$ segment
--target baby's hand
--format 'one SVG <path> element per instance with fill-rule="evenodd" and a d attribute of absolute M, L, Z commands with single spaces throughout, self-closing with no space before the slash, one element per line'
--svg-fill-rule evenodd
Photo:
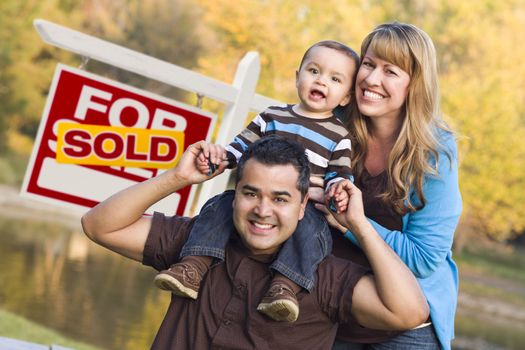
<path fill-rule="evenodd" d="M 345 191 L 340 191 L 340 192 L 336 194 L 336 203 L 337 211 L 338 213 L 342 213 L 346 211 L 348 206 L 349 198 L 348 193 Z"/>
<path fill-rule="evenodd" d="M 341 181 L 333 185 L 332 185 L 327 193 L 327 198 L 329 198 L 329 208 L 332 212 L 336 213 L 340 213 L 345 212 L 348 206 L 349 198 L 347 191 L 341 186 L 344 181 Z"/>
<path fill-rule="evenodd" d="M 210 168 L 209 170 L 209 165 L 208 158 L 204 155 L 205 154 L 201 151 L 195 161 L 196 168 L 200 171 L 199 172 L 205 175 L 208 175 Z"/>
<path fill-rule="evenodd" d="M 201 151 L 195 161 L 195 165 L 200 172 L 205 175 L 210 176 L 216 175 L 222 172 L 227 165 L 226 158 L 226 151 L 222 146 L 213 144 L 208 144 L 208 143 L 203 146 Z M 220 168 L 220 172 L 216 174 L 216 170 Z M 225 164 L 221 168 L 221 163 Z"/>

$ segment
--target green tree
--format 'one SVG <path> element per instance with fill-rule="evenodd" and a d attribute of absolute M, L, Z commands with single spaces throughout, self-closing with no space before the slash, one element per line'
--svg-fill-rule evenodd
<path fill-rule="evenodd" d="M 205 31 L 204 40 L 206 49 L 199 61 L 201 71 L 224 81 L 231 81 L 237 63 L 246 52 L 251 50 L 259 52 L 261 63 L 260 79 L 257 88 L 257 92 L 286 102 L 294 102 L 297 98 L 295 88 L 295 73 L 305 50 L 317 41 L 325 39 L 339 40 L 353 46 L 358 45 L 366 30 L 372 26 L 372 22 L 368 22 L 358 1 L 344 1 L 329 0 L 321 2 L 310 0 L 298 2 L 285 0 L 265 1 L 242 0 L 235 2 L 224 0 L 196 0 L 202 9 Z"/>
<path fill-rule="evenodd" d="M 501 241 L 511 238 L 525 229 L 525 163 L 525 94 L 525 66 L 518 63 L 525 53 L 522 43 L 525 32 L 523 25 L 525 18 L 525 10 L 520 1 L 495 2 L 486 0 L 470 4 L 449 2 L 439 9 L 442 25 L 435 24 L 434 31 L 443 70 L 441 78 L 444 110 L 457 126 L 462 136 L 460 140 L 462 155 L 460 173 L 460 180 L 464 203 L 464 218 L 474 232 Z M 439 28 L 445 26 L 447 31 L 439 34 Z"/>
<path fill-rule="evenodd" d="M 2 105 L 0 112 L 0 153 L 9 138 L 10 149 L 25 154 L 29 153 L 38 127 L 55 66 L 59 62 L 75 66 L 80 65 L 81 57 L 43 42 L 36 32 L 32 24 L 34 18 L 42 18 L 122 45 L 167 61 L 190 68 L 197 64 L 197 56 L 201 49 L 199 38 L 194 34 L 193 25 L 196 21 L 195 7 L 189 4 L 187 0 L 146 2 L 135 0 L 122 0 L 116 1 L 98 0 L 71 1 L 59 0 L 27 1 L 5 0 L 0 5 L 0 19 L 3 25 L 0 29 L 0 101 Z M 170 97 L 181 98 L 185 93 L 174 88 L 116 68 L 92 61 L 87 65 L 86 69 L 111 78 Z M 1 137 L 7 128 L 1 127 L 2 123 L 7 124 L 9 137 Z"/>
<path fill-rule="evenodd" d="M 57 61 L 68 63 L 72 61 L 72 56 L 66 52 L 52 47 L 44 43 L 38 36 L 32 24 L 33 19 L 38 16 L 60 23 L 67 22 L 68 14 L 68 9 L 60 6 L 62 2 L 58 0 L 22 1 L 7 0 L 1 3 L 7 11 L 0 11 L 4 16 L 0 32 L 2 45 L 7 53 L 8 61 L 0 67 L 0 75 L 7 77 L 8 108 L 2 108 L 1 117 L 7 124 L 7 128 L 8 138 L 1 138 L 8 141 L 10 149 L 14 152 L 28 153 L 37 130 L 52 74 Z"/>
<path fill-rule="evenodd" d="M 17 42 L 18 34 L 21 32 L 24 25 L 23 21 L 17 16 L 21 10 L 20 3 L 13 1 L 0 2 L 0 21 L 3 25 L 0 28 L 0 107 L 0 137 L 0 153 L 6 153 L 8 145 L 8 135 L 7 128 L 12 119 L 13 114 L 22 107 L 22 102 L 12 92 L 13 87 L 16 77 L 10 69 L 14 60 L 14 51 L 17 47 Z"/>

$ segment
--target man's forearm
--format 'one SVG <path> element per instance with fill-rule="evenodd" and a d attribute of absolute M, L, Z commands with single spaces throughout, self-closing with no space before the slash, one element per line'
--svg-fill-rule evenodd
<path fill-rule="evenodd" d="M 97 240 L 97 236 L 116 231 L 125 227 L 137 221 L 150 206 L 176 191 L 190 184 L 188 181 L 179 176 L 176 171 L 169 170 L 158 176 L 137 184 L 113 195 L 93 208 L 82 217 L 82 225 L 86 234 L 94 240 Z"/>
<path fill-rule="evenodd" d="M 412 273 L 392 249 L 386 244 L 368 221 L 364 221 L 355 234 L 372 267 L 374 274 L 377 292 L 382 302 L 389 312 L 391 316 L 387 322 L 393 324 L 397 324 L 395 328 L 400 328 L 413 327 L 415 323 L 423 322 L 428 315 L 428 309 L 425 297 L 420 289 L 416 279 Z"/>
<path fill-rule="evenodd" d="M 82 217 L 82 224 L 84 231 L 89 238 L 101 245 L 130 258 L 141 261 L 143 257 L 143 252 L 151 226 L 151 218 L 143 216 L 144 212 L 155 203 L 174 192 L 189 185 L 200 183 L 211 177 L 201 173 L 196 166 L 196 160 L 198 156 L 206 147 L 206 141 L 200 141 L 189 146 L 182 155 L 176 167 L 169 170 L 156 177 L 130 187 L 110 197 L 93 208 Z M 221 164 L 216 173 L 212 177 L 224 172 L 225 164 Z"/>

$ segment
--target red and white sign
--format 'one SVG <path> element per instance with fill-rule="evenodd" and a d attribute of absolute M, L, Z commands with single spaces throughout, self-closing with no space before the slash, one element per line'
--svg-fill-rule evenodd
<path fill-rule="evenodd" d="M 122 189 L 155 176 L 165 168 L 173 166 L 187 146 L 200 140 L 209 140 L 216 121 L 216 116 L 200 109 L 74 68 L 59 64 L 56 69 L 22 189 L 20 194 L 52 203 L 80 209 L 84 211 Z M 149 208 L 148 212 L 159 211 L 169 214 L 187 215 L 194 193 L 194 186 L 176 192 Z"/>

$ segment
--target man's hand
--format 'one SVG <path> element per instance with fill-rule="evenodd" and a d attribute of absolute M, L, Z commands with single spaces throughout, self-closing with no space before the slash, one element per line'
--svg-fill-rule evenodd
<path fill-rule="evenodd" d="M 344 235 L 348 230 L 347 228 L 339 223 L 332 214 L 332 213 L 324 204 L 320 203 L 315 203 L 315 208 L 325 214 L 325 217 L 327 221 L 328 225 L 339 231 L 340 231 L 340 233 Z"/>
<path fill-rule="evenodd" d="M 314 176 L 310 177 L 310 186 L 308 190 L 309 200 L 311 200 L 317 203 L 323 203 L 324 201 L 324 191 L 323 187 L 324 183 L 322 179 L 318 177 Z"/>
<path fill-rule="evenodd" d="M 201 151 L 198 155 L 195 161 L 196 166 L 199 171 L 203 174 L 209 177 L 215 176 L 223 172 L 228 165 L 226 153 L 225 149 L 220 145 L 206 143 L 202 143 L 198 146 L 201 147 Z M 221 168 L 222 163 L 226 164 Z"/>
<path fill-rule="evenodd" d="M 344 213 L 332 213 L 333 217 L 342 225 L 349 229 L 357 239 L 361 248 L 366 256 L 374 273 L 374 277 L 364 276 L 355 286 L 352 299 L 352 313 L 360 324 L 369 328 L 391 330 L 403 330 L 412 328 L 424 322 L 428 318 L 429 310 L 426 300 L 414 276 L 393 250 L 389 247 L 366 218 L 364 212 L 361 192 L 350 180 L 343 180 L 333 186 L 327 194 L 325 201 L 329 202 L 330 196 L 339 191 L 345 191 L 348 195 L 348 207 Z"/>

